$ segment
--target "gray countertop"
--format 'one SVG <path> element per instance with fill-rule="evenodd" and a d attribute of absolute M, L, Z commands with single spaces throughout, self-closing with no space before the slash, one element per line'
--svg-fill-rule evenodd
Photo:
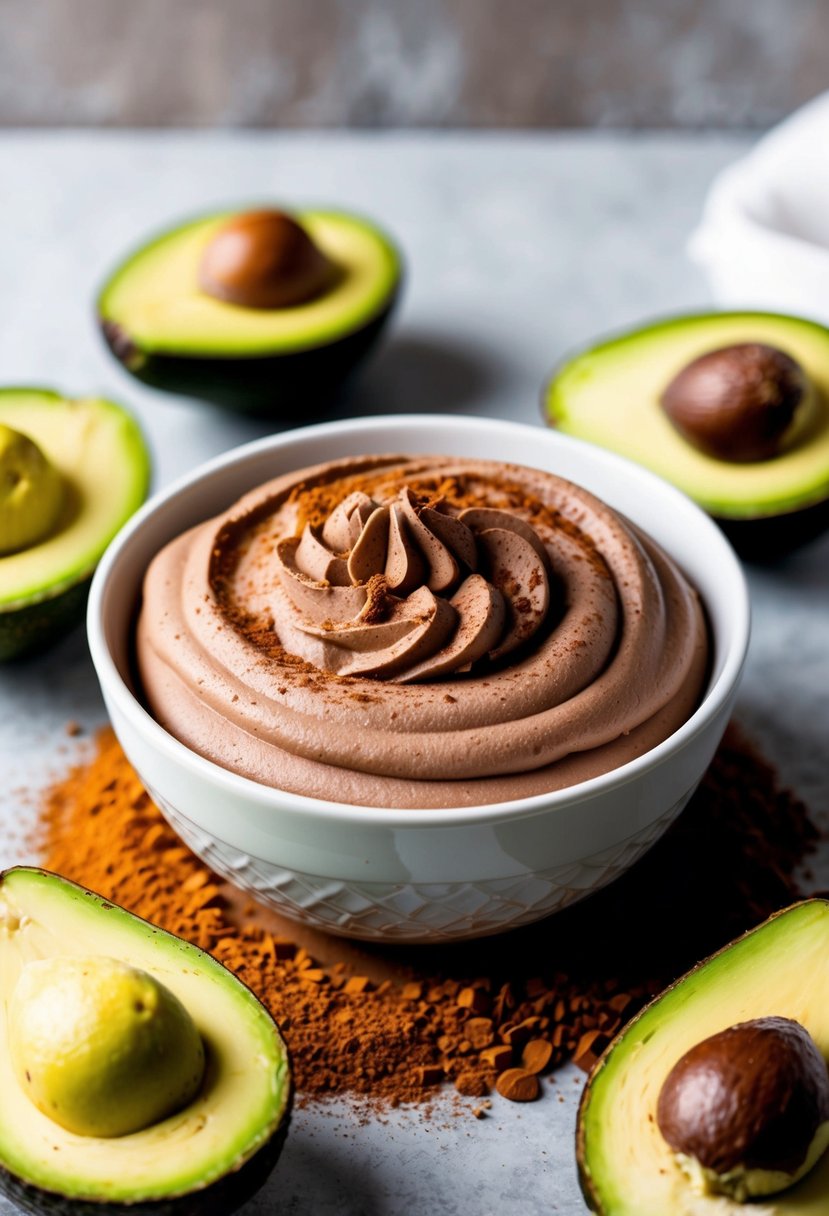
<path fill-rule="evenodd" d="M 123 400 L 139 414 L 154 451 L 156 488 L 210 456 L 274 428 L 142 388 L 121 373 L 101 346 L 91 317 L 94 291 L 110 264 L 155 228 L 217 204 L 260 199 L 336 203 L 365 210 L 385 222 L 401 241 L 409 264 L 406 294 L 389 339 L 342 407 L 352 414 L 418 411 L 476 413 L 539 424 L 539 392 L 544 376 L 567 349 L 602 332 L 656 314 L 706 305 L 707 288 L 682 251 L 713 173 L 744 149 L 747 140 L 733 136 L 580 136 L 80 134 L 0 135 L 0 377 L 4 383 L 50 384 L 73 394 L 104 393 Z M 244 1210 L 252 1216 L 276 1210 L 295 1216 L 395 1216 L 405 1213 L 524 1216 L 582 1213 L 572 1151 L 573 1119 L 582 1077 L 571 1069 L 548 1083 L 544 1100 L 525 1108 L 497 1101 L 489 1118 L 456 1117 L 448 1100 L 427 1121 L 417 1112 L 397 1112 L 363 1123 L 347 1103 L 296 1110 L 286 1152 L 268 1188 Z M 755 629 L 738 714 L 789 783 L 829 821 L 829 595 L 829 537 L 778 568 L 750 573 Z M 81 632 L 38 661 L 0 670 L 1 862 L 17 859 L 31 809 L 26 794 L 66 766 L 74 750 L 63 729 L 70 718 L 90 729 L 103 720 L 103 710 Z M 0 1200 L 1 1216 L 15 1210 Z"/>

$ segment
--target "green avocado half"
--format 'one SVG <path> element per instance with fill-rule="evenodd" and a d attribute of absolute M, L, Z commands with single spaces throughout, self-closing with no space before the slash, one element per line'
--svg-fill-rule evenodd
<path fill-rule="evenodd" d="M 133 376 L 156 388 L 198 397 L 238 410 L 278 415 L 301 423 L 328 407 L 350 373 L 374 345 L 391 314 L 402 281 L 401 257 L 391 238 L 370 220 L 340 211 L 304 210 L 292 213 L 337 271 L 329 288 L 305 303 L 279 308 L 250 308 L 216 299 L 199 287 L 199 268 L 206 246 L 235 212 L 225 211 L 190 221 L 152 239 L 117 266 L 102 289 L 97 300 L 98 320 L 110 349 Z"/>
<path fill-rule="evenodd" d="M 695 1191 L 656 1126 L 656 1107 L 661 1086 L 673 1066 L 692 1046 L 730 1026 L 767 1015 L 795 1019 L 811 1034 L 824 1058 L 829 1057 L 829 902 L 814 898 L 785 909 L 699 965 L 652 1002 L 621 1031 L 595 1066 L 583 1095 L 577 1122 L 577 1155 L 582 1189 L 590 1210 L 602 1216 L 724 1216 L 753 1211 L 769 1216 L 824 1216 L 829 1209 L 829 1154 L 825 1154 L 810 1173 L 792 1188 L 749 1205 Z"/>
<path fill-rule="evenodd" d="M 274 1021 L 252 992 L 210 955 L 59 876 L 38 869 L 15 868 L 0 875 L 0 1118 L 0 1189 L 27 1212 L 87 1216 L 221 1216 L 234 1212 L 261 1186 L 275 1164 L 287 1130 L 292 1092 L 287 1050 Z M 26 964 L 59 956 L 116 959 L 150 976 L 175 996 L 192 1018 L 204 1044 L 205 1070 L 201 1087 L 183 1109 L 139 1131 L 107 1137 L 75 1134 L 52 1120 L 32 1102 L 17 1079 L 9 1043 L 8 1022 L 11 997 Z"/>
<path fill-rule="evenodd" d="M 546 421 L 557 429 L 615 451 L 647 467 L 675 484 L 712 515 L 745 557 L 773 559 L 815 538 L 829 526 L 829 328 L 797 317 L 755 312 L 725 312 L 672 317 L 601 341 L 565 360 L 553 373 L 544 390 L 543 408 Z M 708 456 L 689 444 L 669 421 L 659 402 L 663 390 L 686 365 L 706 352 L 746 342 L 760 342 L 783 350 L 800 364 L 815 389 L 801 411 L 780 454 L 769 460 L 737 464 Z"/>
<path fill-rule="evenodd" d="M 2 541 L 3 504 L 10 492 L 2 477 L 20 478 L 13 461 L 4 469 L 0 451 L 0 661 L 16 658 L 59 640 L 82 619 L 92 573 L 110 540 L 144 501 L 149 487 L 150 460 L 138 423 L 120 405 L 98 398 L 69 399 L 45 388 L 0 388 L 0 426 L 32 440 L 61 479 L 62 501 L 57 516 L 39 539 L 8 551 Z"/>

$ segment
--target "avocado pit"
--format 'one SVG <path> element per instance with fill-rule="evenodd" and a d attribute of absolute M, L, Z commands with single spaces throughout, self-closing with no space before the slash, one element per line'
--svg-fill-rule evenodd
<path fill-rule="evenodd" d="M 199 269 L 199 283 L 202 291 L 216 299 L 245 308 L 266 310 L 286 308 L 305 303 L 321 295 L 334 278 L 334 265 L 313 240 L 304 226 L 287 213 L 272 208 L 238 214 L 222 225 L 209 241 L 203 253 Z"/>
<path fill-rule="evenodd" d="M 695 1187 L 704 1193 L 725 1194 L 740 1202 L 781 1191 L 808 1174 L 829 1144 L 829 1075 L 825 1061 L 810 1034 L 799 1022 L 783 1017 L 763 1017 L 735 1025 L 700 1042 L 679 1059 L 666 1078 L 659 1093 L 656 1116 L 660 1131 Z"/>
<path fill-rule="evenodd" d="M 676 429 L 688 442 L 707 455 L 724 461 L 747 463 L 773 459 L 782 449 L 795 417 L 810 389 L 808 378 L 799 364 L 782 350 L 763 343 L 754 342 L 736 344 L 711 351 L 695 359 L 680 371 L 662 392 L 660 404 Z"/>
<path fill-rule="evenodd" d="M 10 426 L 0 423 L 0 556 L 31 548 L 51 534 L 57 525 L 65 499 L 65 487 L 61 475 L 32 438 Z"/>
<path fill-rule="evenodd" d="M 11 999 L 9 1013 L 9 1045 L 15 1074 L 22 1090 L 42 1113 L 70 1132 L 83 1136 L 108 1137 L 124 1136 L 155 1125 L 191 1102 L 201 1086 L 205 1067 L 204 1045 L 190 1014 L 175 995 L 151 974 L 111 958 L 60 956 L 29 962 L 23 969 Z"/>

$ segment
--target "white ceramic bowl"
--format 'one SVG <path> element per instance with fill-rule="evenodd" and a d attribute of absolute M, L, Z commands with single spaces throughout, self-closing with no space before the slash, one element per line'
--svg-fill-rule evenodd
<path fill-rule="evenodd" d="M 209 462 L 149 502 L 115 539 L 98 568 L 91 591 L 88 620 L 91 651 L 115 731 L 147 788 L 179 834 L 216 871 L 281 913 L 335 933 L 368 939 L 411 941 L 463 939 L 490 934 L 539 919 L 579 899 L 619 876 L 657 839 L 684 806 L 712 758 L 730 714 L 746 652 L 749 627 L 747 590 L 738 560 L 718 529 L 692 502 L 662 480 L 615 455 L 548 430 L 498 421 L 426 415 L 363 419 L 312 427 L 254 442 Z M 143 574 L 154 553 L 181 531 L 227 507 L 244 492 L 278 474 L 340 456 L 392 451 L 494 458 L 549 469 L 587 487 L 649 531 L 680 563 L 703 594 L 715 641 L 710 685 L 699 709 L 673 736 L 640 758 L 576 787 L 512 802 L 448 810 L 396 810 L 361 807 L 299 797 L 242 778 L 195 754 L 155 723 L 134 694 L 130 660 L 133 629 Z"/>

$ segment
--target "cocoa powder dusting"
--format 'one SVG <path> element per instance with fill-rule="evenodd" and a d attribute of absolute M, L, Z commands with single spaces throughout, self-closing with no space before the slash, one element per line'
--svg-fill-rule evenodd
<path fill-rule="evenodd" d="M 210 951 L 258 994 L 282 1027 L 290 1047 L 297 1089 L 304 1098 L 347 1093 L 394 1105 L 425 1100 L 446 1080 L 461 1094 L 479 1099 L 493 1090 L 516 1101 L 532 1100 L 540 1093 L 537 1077 L 571 1059 L 588 1069 L 621 1025 L 651 996 L 698 959 L 800 896 L 793 873 L 818 836 L 803 805 L 778 785 L 773 772 L 734 729 L 730 729 L 698 793 L 672 829 L 634 870 L 597 896 L 541 924 L 495 939 L 440 948 L 382 949 L 351 944 L 254 909 L 183 846 L 152 803 L 109 729 L 100 733 L 88 758 L 46 793 L 40 812 L 38 843 L 44 864 Z"/>
<path fill-rule="evenodd" d="M 391 500 L 399 490 L 402 479 L 413 493 L 418 514 L 427 506 L 445 505 L 456 512 L 483 505 L 513 512 L 552 535 L 561 532 L 578 542 L 582 560 L 589 562 L 599 577 L 610 578 L 608 568 L 592 537 L 557 509 L 529 492 L 521 483 L 506 476 L 492 476 L 482 483 L 472 474 L 407 474 L 405 466 L 392 465 L 343 476 L 335 466 L 311 485 L 301 481 L 286 496 L 267 499 L 245 518 L 229 521 L 218 534 L 210 565 L 209 582 L 227 622 L 269 661 L 303 667 L 310 672 L 319 670 L 286 651 L 273 627 L 273 620 L 251 616 L 243 595 L 240 599 L 233 585 L 233 576 L 241 557 L 259 544 L 258 561 L 270 564 L 276 538 L 271 535 L 271 513 L 286 502 L 294 512 L 294 534 L 300 536 L 306 524 L 319 529 L 343 500 L 356 491 L 381 501 Z M 368 582 L 369 596 L 363 622 L 375 623 L 386 618 L 390 604 L 388 587 L 377 575 Z M 519 584 L 505 575 L 506 589 L 518 596 Z M 328 671 L 322 675 L 330 683 L 350 679 Z M 516 611 L 525 615 L 531 606 L 528 599 L 519 600 Z M 532 631 L 532 625 L 525 621 L 520 628 L 524 636 Z M 538 574 L 530 580 L 530 591 L 538 585 Z"/>

